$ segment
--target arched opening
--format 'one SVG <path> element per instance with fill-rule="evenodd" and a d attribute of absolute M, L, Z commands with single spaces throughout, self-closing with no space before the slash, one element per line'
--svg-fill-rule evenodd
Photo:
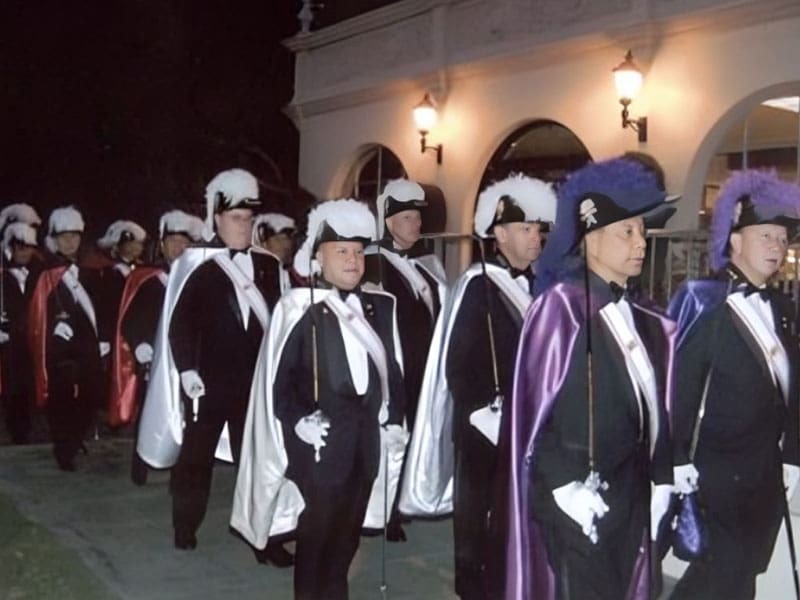
<path fill-rule="evenodd" d="M 586 147 L 570 129 L 555 121 L 540 119 L 526 124 L 518 128 L 505 138 L 491 157 L 481 179 L 478 194 L 492 183 L 503 179 L 513 173 L 520 173 L 549 182 L 560 182 L 572 171 L 581 167 L 593 159 Z M 473 242 L 472 260 L 479 259 L 480 251 L 477 242 Z"/>
<path fill-rule="evenodd" d="M 369 146 L 358 155 L 351 168 L 345 180 L 343 192 L 343 196 L 358 199 L 366 203 L 374 213 L 376 200 L 388 181 L 399 178 L 407 177 L 407 173 L 400 159 L 388 148 L 379 144 Z"/>

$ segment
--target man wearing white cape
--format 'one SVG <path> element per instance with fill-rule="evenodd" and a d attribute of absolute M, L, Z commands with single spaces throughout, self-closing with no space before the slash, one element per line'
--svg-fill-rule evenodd
<path fill-rule="evenodd" d="M 299 598 L 347 598 L 347 571 L 357 549 L 362 525 L 382 528 L 392 503 L 406 440 L 402 422 L 403 400 L 402 364 L 393 296 L 359 288 L 364 270 L 364 248 L 375 236 L 374 219 L 366 206 L 352 199 L 324 202 L 309 213 L 308 235 L 295 260 L 295 267 L 302 276 L 322 271 L 321 289 L 299 288 L 286 293 L 274 311 L 273 323 L 258 362 L 247 417 L 231 523 L 249 543 L 261 548 L 271 536 L 296 529 L 295 597 Z M 389 481 L 384 476 L 388 465 Z"/>
<path fill-rule="evenodd" d="M 485 259 L 470 266 L 455 284 L 447 306 L 439 320 L 430 349 L 417 418 L 403 480 L 399 508 L 404 514 L 436 516 L 454 512 L 455 578 L 456 593 L 462 597 L 483 598 L 491 595 L 490 555 L 502 556 L 502 549 L 494 548 L 488 525 L 494 489 L 505 471 L 496 459 L 503 396 L 510 401 L 516 347 L 522 322 L 531 300 L 533 277 L 531 265 L 542 249 L 542 229 L 555 219 L 556 196 L 549 183 L 521 175 L 513 175 L 488 187 L 479 195 L 473 227 L 482 244 L 494 237 L 497 251 L 487 253 Z"/>
<path fill-rule="evenodd" d="M 152 377 L 143 410 L 137 450 L 142 459 L 155 468 L 173 467 L 170 484 L 176 549 L 191 550 L 197 545 L 196 533 L 204 517 L 209 497 L 215 451 L 221 436 L 224 442 L 218 457 L 237 462 L 252 376 L 261 342 L 269 326 L 270 311 L 280 296 L 279 261 L 270 255 L 250 249 L 254 207 L 258 206 L 258 183 L 253 175 L 241 168 L 220 172 L 206 187 L 207 212 L 204 235 L 209 242 L 208 247 L 190 248 L 180 257 L 171 271 L 155 345 Z"/>

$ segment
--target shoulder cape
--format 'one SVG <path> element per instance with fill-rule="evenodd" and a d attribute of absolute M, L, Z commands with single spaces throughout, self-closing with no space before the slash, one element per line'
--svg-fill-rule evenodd
<path fill-rule="evenodd" d="M 59 284 L 67 266 L 63 265 L 43 270 L 40 274 L 35 286 L 28 309 L 29 343 L 31 351 L 34 372 L 35 394 L 36 406 L 43 409 L 47 406 L 48 388 L 48 379 L 46 365 L 46 352 L 48 332 L 48 321 L 47 304 L 49 296 Z"/>
<path fill-rule="evenodd" d="M 555 582 L 540 529 L 530 509 L 533 465 L 536 459 L 535 440 L 550 417 L 555 399 L 565 380 L 572 352 L 584 350 L 575 347 L 579 332 L 586 319 L 585 292 L 580 284 L 556 283 L 536 299 L 526 317 L 521 334 L 516 364 L 511 419 L 509 515 L 506 567 L 506 598 L 552 600 L 555 596 Z M 628 590 L 628 598 L 647 598 L 649 593 L 649 544 L 638 557 Z M 659 320 L 669 345 L 667 360 L 670 364 L 673 360 L 675 324 L 659 313 L 632 302 L 632 309 Z M 667 399 L 672 396 L 671 382 L 668 377 L 663 392 Z"/>
<path fill-rule="evenodd" d="M 134 419 L 139 408 L 137 404 L 137 390 L 139 383 L 132 351 L 121 332 L 122 322 L 134 298 L 143 284 L 164 271 L 160 268 L 154 267 L 140 267 L 133 270 L 126 279 L 121 297 L 117 321 L 115 325 L 114 344 L 112 351 L 111 384 L 109 396 L 108 413 L 108 423 L 113 427 L 129 423 Z"/>
<path fill-rule="evenodd" d="M 140 422 L 137 452 L 143 460 L 155 468 L 167 468 L 173 466 L 177 460 L 183 436 L 183 412 L 179 374 L 172 355 L 168 337 L 171 316 L 184 285 L 195 269 L 218 253 L 226 251 L 225 247 L 196 247 L 187 249 L 172 266 L 168 282 L 161 316 L 156 336 L 151 374 Z M 216 453 L 216 458 L 232 462 L 227 423 L 218 442 Z"/>
<path fill-rule="evenodd" d="M 263 340 L 256 365 L 245 424 L 230 525 L 255 547 L 264 548 L 269 537 L 295 530 L 299 515 L 305 506 L 302 496 L 295 483 L 285 477 L 288 460 L 284 446 L 281 424 L 275 415 L 273 405 L 273 385 L 284 346 L 289 336 L 310 306 L 310 293 L 308 288 L 295 288 L 287 291 L 275 308 L 268 333 Z M 393 497 L 384 502 L 385 479 L 388 465 L 388 486 L 391 491 L 392 480 L 396 481 L 403 461 L 403 450 L 386 455 L 385 445 L 381 444 L 380 470 L 374 482 L 364 522 L 364 527 L 383 528 L 386 517 L 384 507 L 393 505 Z M 331 290 L 314 289 L 314 303 L 323 302 Z M 395 359 L 402 365 L 396 321 L 394 331 Z M 393 295 L 372 291 L 365 293 L 382 294 L 394 300 Z"/>
<path fill-rule="evenodd" d="M 678 341 L 677 345 L 680 349 L 688 333 L 700 318 L 714 310 L 725 302 L 728 292 L 729 285 L 725 280 L 704 279 L 700 280 L 690 280 L 684 283 L 676 292 L 670 301 L 667 314 L 678 324 Z"/>
<path fill-rule="evenodd" d="M 452 437 L 452 401 L 446 376 L 447 352 L 452 331 L 466 289 L 469 283 L 483 272 L 481 265 L 477 263 L 472 265 L 461 275 L 448 295 L 447 301 L 437 318 L 428 354 L 420 395 L 416 420 L 406 459 L 406 467 L 400 491 L 399 510 L 407 515 L 431 517 L 449 514 L 453 509 L 453 485 L 454 459 Z M 507 278 L 509 285 L 517 286 L 506 270 L 493 264 L 486 264 L 487 275 L 493 279 Z"/>

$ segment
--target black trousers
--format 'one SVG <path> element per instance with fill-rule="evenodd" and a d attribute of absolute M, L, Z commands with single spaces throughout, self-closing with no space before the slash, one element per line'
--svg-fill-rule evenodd
<path fill-rule="evenodd" d="M 295 599 L 300 600 L 346 600 L 348 596 L 348 570 L 359 544 L 361 529 L 374 479 L 368 479 L 356 468 L 345 481 L 337 485 L 318 485 L 307 483 L 299 485 L 306 505 L 298 520 L 296 543 L 294 583 Z"/>
<path fill-rule="evenodd" d="M 474 599 L 496 598 L 501 596 L 502 585 L 492 574 L 498 571 L 493 561 L 501 561 L 505 549 L 498 546 L 496 537 L 491 534 L 490 521 L 496 487 L 495 482 L 497 472 L 496 449 L 476 428 L 471 426 L 461 433 L 455 457 L 454 488 L 454 513 L 453 517 L 455 562 L 455 591 L 463 600 Z"/>
<path fill-rule="evenodd" d="M 704 516 L 709 538 L 706 556 L 702 560 L 691 563 L 673 591 L 671 598 L 677 600 L 749 600 L 755 597 L 755 584 L 757 575 L 765 570 L 771 556 L 781 523 L 785 500 L 782 484 L 779 475 L 764 489 L 741 495 L 739 501 L 725 505 L 703 504 L 702 487 L 698 498 L 704 511 Z"/>
<path fill-rule="evenodd" d="M 625 512 L 614 523 L 598 521 L 599 538 L 597 544 L 593 544 L 574 521 L 564 513 L 553 503 L 549 511 L 538 519 L 543 531 L 550 564 L 556 578 L 556 597 L 560 600 L 617 600 L 626 598 L 640 549 L 644 544 L 649 549 L 649 494 L 644 490 L 628 511 L 617 505 L 616 510 Z M 612 503 L 609 510 L 614 511 L 615 507 Z"/>
<path fill-rule="evenodd" d="M 81 446 L 94 418 L 95 409 L 100 395 L 98 370 L 87 369 L 77 361 L 64 361 L 48 367 L 48 389 L 47 416 L 55 458 L 60 465 L 71 463 Z"/>
<path fill-rule="evenodd" d="M 180 453 L 177 461 L 171 472 L 170 489 L 172 496 L 172 513 L 174 529 L 185 534 L 195 534 L 204 518 L 207 508 L 211 485 L 215 451 L 219 437 L 227 420 L 229 429 L 231 448 L 234 461 L 238 466 L 247 400 L 227 401 L 206 396 L 199 401 L 199 414 L 196 422 L 191 419 L 192 401 L 185 401 L 184 405 L 186 420 Z"/>

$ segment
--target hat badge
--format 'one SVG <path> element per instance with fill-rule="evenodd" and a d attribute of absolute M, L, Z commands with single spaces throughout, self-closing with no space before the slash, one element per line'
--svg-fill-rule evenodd
<path fill-rule="evenodd" d="M 597 220 L 594 215 L 596 214 L 598 210 L 593 200 L 588 198 L 581 202 L 579 209 L 580 213 L 580 220 L 585 223 L 585 228 L 587 229 L 597 224 Z"/>

